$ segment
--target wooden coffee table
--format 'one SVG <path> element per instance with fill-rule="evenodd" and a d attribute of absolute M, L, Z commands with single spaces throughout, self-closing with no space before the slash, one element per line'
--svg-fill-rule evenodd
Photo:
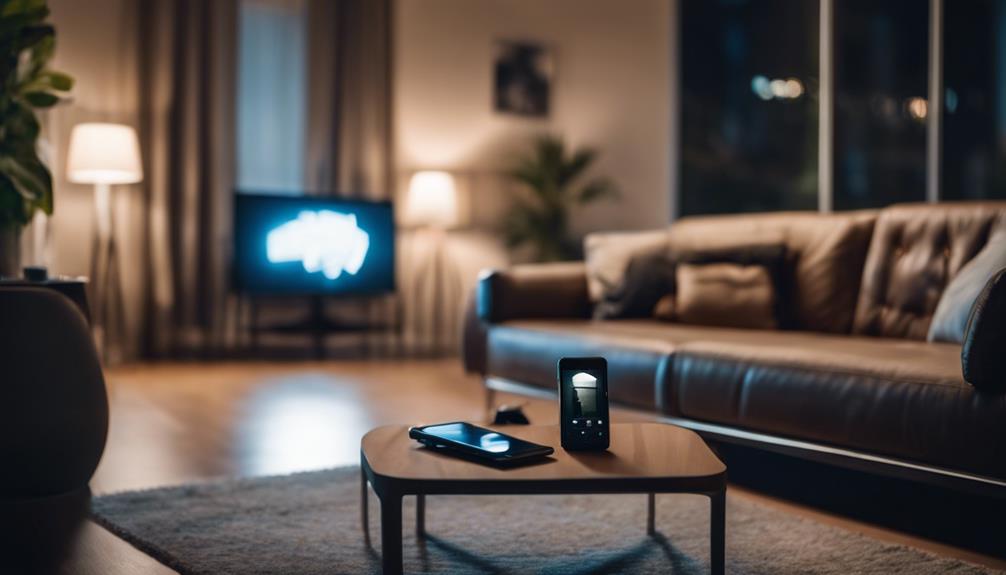
<path fill-rule="evenodd" d="M 724 572 L 726 468 L 696 433 L 680 427 L 656 423 L 612 424 L 611 428 L 611 446 L 607 452 L 567 452 L 560 447 L 559 426 L 505 426 L 496 428 L 501 432 L 537 443 L 554 446 L 555 452 L 547 462 L 523 467 L 500 469 L 456 458 L 427 449 L 408 437 L 408 426 L 388 426 L 376 428 L 365 435 L 361 445 L 361 516 L 364 532 L 369 542 L 367 490 L 368 481 L 381 501 L 382 561 L 385 574 L 402 573 L 402 498 L 406 495 L 417 495 L 416 533 L 419 538 L 425 534 L 425 496 L 447 494 L 557 494 L 648 493 L 647 533 L 654 534 L 654 493 L 693 493 L 707 495 L 711 501 L 711 569 L 714 574 Z"/>

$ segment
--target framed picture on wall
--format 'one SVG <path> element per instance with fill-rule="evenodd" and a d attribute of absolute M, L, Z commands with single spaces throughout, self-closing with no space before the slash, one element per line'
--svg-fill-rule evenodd
<path fill-rule="evenodd" d="M 531 42 L 500 40 L 494 44 L 494 108 L 498 112 L 533 117 L 548 117 L 550 109 L 551 86 L 555 70 L 555 60 L 553 50 L 541 44 Z"/>

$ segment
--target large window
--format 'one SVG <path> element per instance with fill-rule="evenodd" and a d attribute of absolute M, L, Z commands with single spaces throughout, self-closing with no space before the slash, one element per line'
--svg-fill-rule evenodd
<path fill-rule="evenodd" d="M 881 207 L 900 202 L 991 198 L 1006 199 L 1006 0 L 680 0 L 680 158 L 679 215 L 795 209 L 845 210 Z"/>
<path fill-rule="evenodd" d="M 680 208 L 681 215 L 817 208 L 817 91 L 819 3 L 806 0 L 685 0 L 682 4 L 682 188 Z"/>
<path fill-rule="evenodd" d="M 1006 0 L 968 0 L 964 2 L 948 2 L 945 7 L 944 24 L 944 57 L 945 101 L 943 121 L 943 141 L 942 198 L 950 199 L 1006 198 Z"/>
<path fill-rule="evenodd" d="M 897 202 L 924 201 L 926 196 L 926 134 L 928 81 L 929 13 L 928 2 L 917 0 L 837 0 L 835 4 L 834 208 L 838 210 L 879 207 Z"/>
<path fill-rule="evenodd" d="M 239 7 L 240 12 L 237 115 L 237 188 L 246 191 L 298 191 L 304 188 L 305 119 L 307 106 L 306 67 L 306 47 L 307 37 L 306 20 L 307 0 L 241 0 Z"/>

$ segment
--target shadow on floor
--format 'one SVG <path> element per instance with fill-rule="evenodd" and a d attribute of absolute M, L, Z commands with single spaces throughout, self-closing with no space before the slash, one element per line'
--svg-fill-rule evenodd
<path fill-rule="evenodd" d="M 782 499 L 816 508 L 830 513 L 1001 558 L 1006 558 L 1006 540 L 1003 523 L 1006 512 L 1006 500 L 967 494 L 909 481 L 884 477 L 812 462 L 741 446 L 718 444 L 717 449 L 729 470 L 729 478 L 732 483 Z"/>
<path fill-rule="evenodd" d="M 0 570 L 11 569 L 15 573 L 49 573 L 59 571 L 62 563 L 71 552 L 77 537 L 85 525 L 90 507 L 91 492 L 86 488 L 66 494 L 44 498 L 9 500 L 0 499 L 0 557 L 4 558 Z"/>

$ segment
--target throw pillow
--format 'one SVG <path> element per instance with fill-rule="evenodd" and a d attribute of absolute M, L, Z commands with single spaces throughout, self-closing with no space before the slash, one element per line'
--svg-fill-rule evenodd
<path fill-rule="evenodd" d="M 962 343 L 970 314 L 977 297 L 992 276 L 1001 269 L 1006 268 L 1006 225 L 993 233 L 983 249 L 961 268 L 945 289 L 936 307 L 927 335 L 927 341 L 936 341 Z"/>
<path fill-rule="evenodd" d="M 606 293 L 603 300 L 596 305 L 594 312 L 595 319 L 617 319 L 651 317 L 655 306 L 662 296 L 674 291 L 674 265 L 665 251 L 661 249 L 655 252 L 647 252 L 641 253 L 632 258 L 627 267 L 624 278 L 619 287 Z"/>
<path fill-rule="evenodd" d="M 962 365 L 964 379 L 979 389 L 1000 390 L 1006 388 L 1006 363 L 1002 354 L 1006 348 L 1006 269 L 1002 269 L 993 275 L 981 291 L 970 312 L 962 348 Z"/>
<path fill-rule="evenodd" d="M 719 263 L 727 263 L 742 266 L 761 266 L 767 273 L 773 290 L 774 316 L 778 327 L 791 327 L 793 322 L 786 304 L 790 299 L 789 281 L 786 272 L 786 245 L 779 243 L 757 243 L 752 244 L 711 249 L 696 249 L 686 250 L 672 247 L 672 258 L 677 265 L 687 264 L 700 265 Z"/>
<path fill-rule="evenodd" d="M 775 329 L 779 326 L 776 317 L 776 296 L 769 270 L 762 265 L 740 265 L 731 263 L 685 264 L 677 265 L 677 290 L 675 316 L 682 323 L 712 326 L 760 329 Z"/>
<path fill-rule="evenodd" d="M 628 266 L 632 258 L 643 253 L 667 252 L 669 244 L 669 230 L 663 229 L 638 232 L 605 232 L 588 234 L 584 240 L 585 256 L 589 297 L 591 302 L 596 303 L 601 301 L 612 292 L 621 288 Z"/>

